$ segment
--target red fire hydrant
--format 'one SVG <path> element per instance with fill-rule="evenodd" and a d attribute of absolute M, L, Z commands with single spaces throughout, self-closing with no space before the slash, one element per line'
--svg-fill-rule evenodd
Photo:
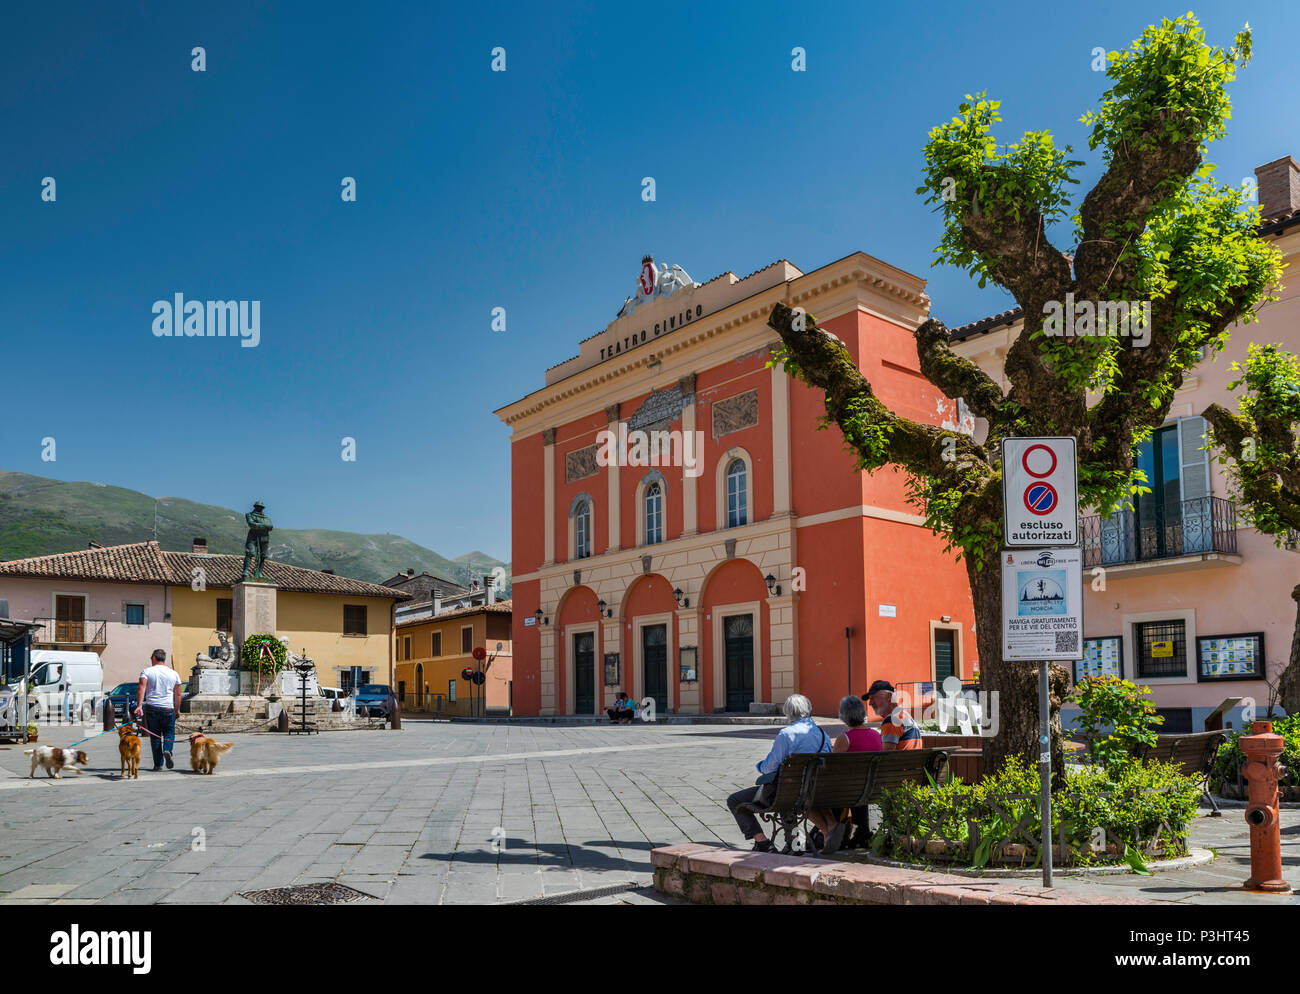
<path fill-rule="evenodd" d="M 1252 723 L 1252 735 L 1239 737 L 1238 742 L 1247 758 L 1242 774 L 1248 781 L 1248 806 L 1245 813 L 1250 835 L 1251 876 L 1243 885 L 1245 889 L 1269 893 L 1290 893 L 1291 887 L 1282 877 L 1279 801 L 1280 756 L 1284 748 L 1284 737 L 1273 733 L 1272 722 L 1257 721 Z"/>

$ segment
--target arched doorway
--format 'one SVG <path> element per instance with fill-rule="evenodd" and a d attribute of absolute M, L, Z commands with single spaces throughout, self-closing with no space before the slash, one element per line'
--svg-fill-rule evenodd
<path fill-rule="evenodd" d="M 558 650 L 562 665 L 558 668 L 564 685 L 557 688 L 557 699 L 565 702 L 565 714 L 598 715 L 603 704 L 603 679 L 598 663 L 600 647 L 600 614 L 595 593 L 589 586 L 574 587 L 566 594 L 557 611 Z"/>
<path fill-rule="evenodd" d="M 704 654 L 705 706 L 711 704 L 715 712 L 749 712 L 751 702 L 772 700 L 771 673 L 765 664 L 770 654 L 767 650 L 770 625 L 767 588 L 761 572 L 753 562 L 742 557 L 721 563 L 706 579 L 701 599 L 705 621 L 701 639 Z"/>
<path fill-rule="evenodd" d="M 661 714 L 671 713 L 678 707 L 678 676 L 674 662 L 678 637 L 676 619 L 677 604 L 669 581 L 659 573 L 641 576 L 630 588 L 624 598 L 624 635 L 628 657 L 627 684 L 629 691 L 639 704 L 648 698 L 654 701 L 655 710 Z"/>

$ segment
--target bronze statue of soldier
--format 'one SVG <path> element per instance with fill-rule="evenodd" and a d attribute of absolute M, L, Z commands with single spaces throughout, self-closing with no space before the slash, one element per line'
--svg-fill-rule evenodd
<path fill-rule="evenodd" d="M 248 530 L 245 542 L 245 555 L 240 583 L 246 580 L 265 581 L 263 570 L 269 543 L 269 535 L 273 528 L 270 518 L 263 513 L 265 505 L 260 501 L 256 501 L 251 512 L 245 515 Z M 250 576 L 250 564 L 254 565 L 253 572 Z"/>

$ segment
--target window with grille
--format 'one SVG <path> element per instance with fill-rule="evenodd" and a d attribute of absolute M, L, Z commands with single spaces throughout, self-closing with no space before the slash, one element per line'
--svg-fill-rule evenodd
<path fill-rule="evenodd" d="M 216 602 L 216 621 L 215 630 L 230 633 L 233 627 L 233 598 L 218 598 Z"/>
<path fill-rule="evenodd" d="M 367 634 L 367 613 L 365 605 L 344 605 L 343 634 L 348 635 L 358 635 L 363 636 Z"/>
<path fill-rule="evenodd" d="M 584 501 L 579 507 L 575 515 L 575 558 L 579 559 L 591 557 L 591 507 L 589 503 Z"/>
<path fill-rule="evenodd" d="M 448 680 L 448 702 L 456 702 L 456 697 L 457 683 L 455 677 Z"/>
<path fill-rule="evenodd" d="M 1185 622 L 1181 620 L 1135 623 L 1135 647 L 1137 678 L 1179 677 L 1187 676 Z"/>
<path fill-rule="evenodd" d="M 735 527 L 747 524 L 747 475 L 745 462 L 737 457 L 729 464 L 726 473 L 727 513 L 727 527 Z"/>
<path fill-rule="evenodd" d="M 662 489 L 659 483 L 655 482 L 649 485 L 645 492 L 644 501 L 645 533 L 645 544 L 657 544 L 663 540 L 663 510 Z"/>

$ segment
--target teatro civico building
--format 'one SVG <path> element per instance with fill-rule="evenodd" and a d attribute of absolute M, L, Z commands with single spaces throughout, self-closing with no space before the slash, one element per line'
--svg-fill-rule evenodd
<path fill-rule="evenodd" d="M 920 374 L 912 331 L 928 316 L 924 280 L 859 252 L 806 273 L 784 260 L 742 278 L 730 272 L 698 285 L 681 268 L 643 259 L 636 290 L 605 329 L 580 342 L 579 354 L 547 370 L 543 387 L 496 412 L 511 429 L 514 711 L 523 715 L 595 714 L 610 706 L 619 690 L 653 702 L 658 715 L 744 712 L 801 691 L 820 713 L 834 713 L 840 697 L 880 677 L 899 683 L 970 679 L 976 666 L 972 603 L 964 571 L 905 499 L 906 479 L 894 470 L 860 473 L 836 426 L 820 431 L 823 397 L 768 363 L 779 340 L 766 321 L 776 302 L 803 307 L 846 345 L 884 403 L 904 417 L 957 428 L 958 408 Z"/>

